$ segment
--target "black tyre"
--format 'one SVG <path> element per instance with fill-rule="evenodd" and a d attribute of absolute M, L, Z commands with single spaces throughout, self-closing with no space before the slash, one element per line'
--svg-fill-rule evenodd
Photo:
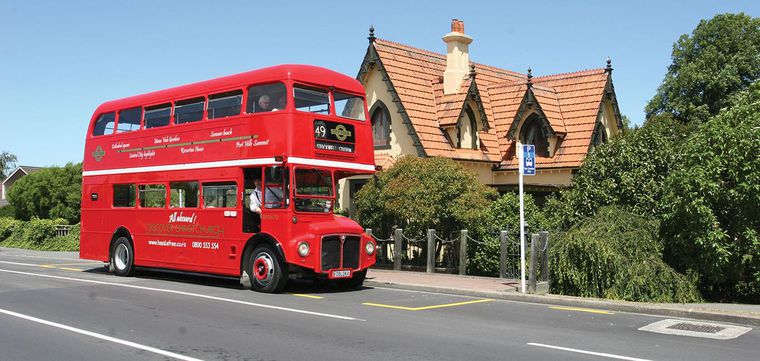
<path fill-rule="evenodd" d="M 359 288 L 362 286 L 367 274 L 367 270 L 366 269 L 362 271 L 355 272 L 353 276 L 349 279 L 342 279 L 336 280 L 336 284 L 340 287 L 355 289 L 353 288 Z"/>
<path fill-rule="evenodd" d="M 251 281 L 251 286 L 254 291 L 270 293 L 279 293 L 285 288 L 288 279 L 287 270 L 284 262 L 272 247 L 267 244 L 261 244 L 256 247 L 252 253 L 247 266 L 247 270 Z"/>
<path fill-rule="evenodd" d="M 121 236 L 112 244 L 111 253 L 111 264 L 115 274 L 122 276 L 131 276 L 134 271 L 134 250 L 130 241 L 127 237 Z"/>

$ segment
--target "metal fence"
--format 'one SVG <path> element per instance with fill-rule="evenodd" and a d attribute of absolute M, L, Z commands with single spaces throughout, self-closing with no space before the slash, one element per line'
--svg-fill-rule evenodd
<path fill-rule="evenodd" d="M 470 236 L 468 230 L 461 230 L 458 237 L 441 238 L 434 229 L 429 229 L 425 236 L 411 236 L 404 233 L 403 229 L 396 229 L 386 238 L 381 238 L 374 234 L 370 228 L 365 231 L 377 241 L 377 267 L 398 270 L 405 270 L 467 274 L 468 247 L 479 246 L 487 242 L 499 247 L 499 278 L 519 279 L 521 275 L 519 234 L 514 234 L 504 230 L 494 235 L 490 238 L 476 239 Z M 526 240 L 526 263 L 530 261 L 526 266 L 534 280 L 548 280 L 548 232 L 541 232 Z"/>
<path fill-rule="evenodd" d="M 73 227 L 72 225 L 56 225 L 55 228 L 56 236 L 67 236 Z"/>

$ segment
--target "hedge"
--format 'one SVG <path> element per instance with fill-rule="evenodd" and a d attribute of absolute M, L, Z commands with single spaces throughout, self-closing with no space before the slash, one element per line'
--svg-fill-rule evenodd
<path fill-rule="evenodd" d="M 51 251 L 77 251 L 79 248 L 79 240 L 80 228 L 79 224 L 74 225 L 66 236 L 56 236 L 56 226 L 68 224 L 65 220 L 61 219 L 50 220 L 33 218 L 32 220 L 24 222 L 10 218 L 0 218 L 0 246 L 4 247 Z"/>

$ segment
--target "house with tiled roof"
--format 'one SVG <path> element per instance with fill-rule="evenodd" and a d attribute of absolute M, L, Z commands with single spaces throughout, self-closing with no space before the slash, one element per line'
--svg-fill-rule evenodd
<path fill-rule="evenodd" d="M 2 180 L 2 183 L 0 183 L 0 208 L 9 204 L 7 198 L 8 193 L 13 184 L 20 179 L 25 176 L 43 169 L 42 167 L 24 166 L 18 166 L 9 176 Z"/>
<path fill-rule="evenodd" d="M 437 53 L 374 37 L 374 29 L 370 29 L 369 44 L 360 68 L 357 78 L 365 87 L 374 136 L 376 166 L 388 168 L 401 156 L 409 154 L 421 157 L 444 157 L 454 159 L 477 174 L 481 182 L 503 191 L 516 189 L 518 182 L 518 164 L 516 151 L 523 144 L 533 144 L 536 148 L 536 175 L 524 177 L 525 189 L 538 195 L 546 194 L 571 185 L 573 174 L 577 172 L 590 148 L 622 131 L 622 122 L 611 77 L 612 70 L 609 58 L 606 67 L 545 76 L 534 76 L 529 68 L 525 74 L 470 61 L 469 48 L 474 39 L 464 33 L 464 22 L 454 19 L 451 24 L 451 31 L 443 36 L 447 53 Z M 351 198 L 364 181 L 360 179 L 346 180 L 340 198 Z"/>

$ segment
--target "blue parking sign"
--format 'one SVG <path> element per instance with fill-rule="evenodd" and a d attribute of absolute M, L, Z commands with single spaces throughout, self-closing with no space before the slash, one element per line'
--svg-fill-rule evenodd
<path fill-rule="evenodd" d="M 535 175 L 535 146 L 530 144 L 522 145 L 523 149 L 523 175 Z"/>

